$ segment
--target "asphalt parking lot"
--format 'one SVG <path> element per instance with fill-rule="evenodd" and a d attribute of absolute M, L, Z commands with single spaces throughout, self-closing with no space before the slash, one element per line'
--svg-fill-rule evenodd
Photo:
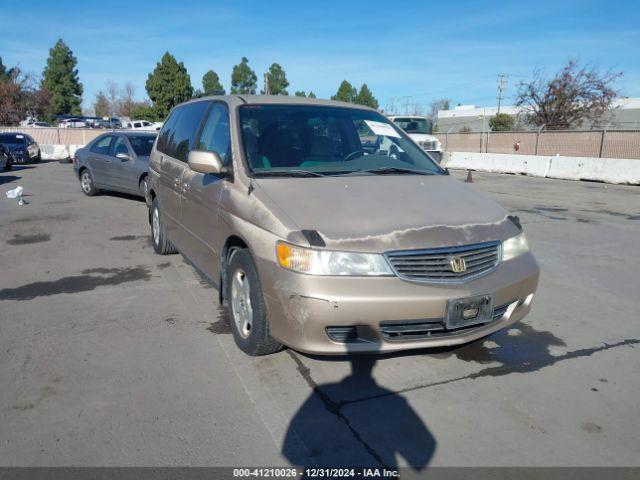
<path fill-rule="evenodd" d="M 261 358 L 248 358 L 235 347 L 215 292 L 178 255 L 158 257 L 150 245 L 145 201 L 116 193 L 84 197 L 70 166 L 53 162 L 20 167 L 0 175 L 0 461 L 2 466 L 115 465 L 263 466 L 288 465 L 411 465 L 418 471 L 427 465 L 484 466 L 640 466 L 640 381 L 640 329 L 638 300 L 640 280 L 640 187 L 474 173 L 474 185 L 520 217 L 543 272 L 531 315 L 509 330 L 460 348 L 373 357 L 339 358 L 311 357 L 287 350 Z M 4 191 L 21 185 L 25 187 L 27 206 L 5 198 Z"/>

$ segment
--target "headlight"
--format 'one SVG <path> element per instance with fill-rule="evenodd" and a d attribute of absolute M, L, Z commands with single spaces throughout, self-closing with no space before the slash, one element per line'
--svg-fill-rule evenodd
<path fill-rule="evenodd" d="M 336 276 L 388 276 L 393 274 L 384 257 L 378 254 L 343 252 L 316 250 L 294 246 L 286 243 L 278 242 L 276 246 L 277 259 L 280 266 L 293 271 L 313 275 Z"/>
<path fill-rule="evenodd" d="M 529 247 L 524 232 L 517 235 L 504 241 L 502 247 L 502 260 L 509 260 L 521 255 L 529 251 Z"/>

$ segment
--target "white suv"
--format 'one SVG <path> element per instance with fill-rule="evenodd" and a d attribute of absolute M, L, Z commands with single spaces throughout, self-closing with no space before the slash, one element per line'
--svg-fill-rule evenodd
<path fill-rule="evenodd" d="M 442 156 L 442 149 L 441 142 L 434 136 L 429 134 L 430 128 L 430 122 L 426 117 L 412 116 L 389 116 L 388 118 L 406 132 L 421 148 L 427 152 L 439 163 Z"/>

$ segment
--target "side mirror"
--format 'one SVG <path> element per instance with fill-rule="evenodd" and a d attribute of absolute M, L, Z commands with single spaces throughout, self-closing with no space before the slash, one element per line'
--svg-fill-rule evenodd
<path fill-rule="evenodd" d="M 205 174 L 212 174 L 216 175 L 226 173 L 227 169 L 222 164 L 222 160 L 217 152 L 204 151 L 200 150 L 192 150 L 188 156 L 188 166 L 194 171 Z"/>
<path fill-rule="evenodd" d="M 117 153 L 116 156 L 116 158 L 120 159 L 122 161 L 129 161 L 130 159 L 130 155 L 125 153 Z"/>

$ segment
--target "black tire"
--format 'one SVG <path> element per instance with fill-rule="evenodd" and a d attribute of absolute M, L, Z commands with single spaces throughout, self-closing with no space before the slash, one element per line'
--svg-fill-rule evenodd
<path fill-rule="evenodd" d="M 96 195 L 99 191 L 95 186 L 91 173 L 86 167 L 80 174 L 80 178 L 81 188 L 84 194 L 88 196 L 92 196 Z"/>
<path fill-rule="evenodd" d="M 38 150 L 38 153 L 34 161 L 36 162 L 34 163 L 40 163 L 41 161 L 41 152 L 42 151 Z"/>
<path fill-rule="evenodd" d="M 278 342 L 270 336 L 265 304 L 260 283 L 254 263 L 248 250 L 242 249 L 233 252 L 227 271 L 227 290 L 229 297 L 229 316 L 230 326 L 237 346 L 245 353 L 252 356 L 261 356 L 277 352 L 282 348 L 282 344 Z M 241 307 L 234 300 L 233 293 L 234 289 L 233 280 L 236 275 L 243 275 L 249 286 L 249 292 L 251 316 L 252 320 L 249 329 L 243 333 L 236 318 L 240 318 L 238 311 Z"/>
<path fill-rule="evenodd" d="M 5 172 L 10 171 L 12 170 L 13 166 L 13 159 L 10 157 L 8 157 L 5 165 L 4 170 Z"/>
<path fill-rule="evenodd" d="M 154 198 L 150 211 L 151 237 L 155 253 L 161 255 L 165 255 L 177 253 L 177 251 L 167 237 L 166 233 L 160 212 L 159 204 L 157 198 Z M 154 228 L 154 221 L 158 223 Z"/>

